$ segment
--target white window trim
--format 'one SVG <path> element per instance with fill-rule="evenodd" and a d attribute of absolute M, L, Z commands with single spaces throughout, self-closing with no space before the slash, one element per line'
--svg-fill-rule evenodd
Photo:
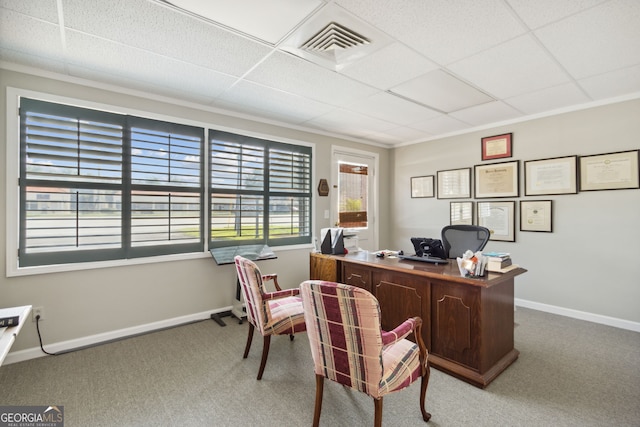
<path fill-rule="evenodd" d="M 133 115 L 154 119 L 202 127 L 205 129 L 205 170 L 209 169 L 208 129 L 212 127 L 221 130 L 285 143 L 312 147 L 312 174 L 311 183 L 315 182 L 316 168 L 316 149 L 315 144 L 246 130 L 157 114 L 145 111 L 55 95 L 20 88 L 6 87 L 6 173 L 6 207 L 5 211 L 6 221 L 6 277 L 12 277 L 70 271 L 74 271 L 144 264 L 161 263 L 211 257 L 208 248 L 208 242 L 205 238 L 205 248 L 203 252 L 93 262 L 27 267 L 18 267 L 19 219 L 19 196 L 20 134 L 19 103 L 20 97 L 25 97 L 82 107 Z M 277 247 L 278 252 L 313 248 L 313 243 Z M 315 229 L 315 197 L 312 197 L 311 208 L 311 230 Z M 208 209 L 204 208 L 204 222 L 209 222 Z M 205 174 L 205 188 L 209 188 L 208 174 Z"/>

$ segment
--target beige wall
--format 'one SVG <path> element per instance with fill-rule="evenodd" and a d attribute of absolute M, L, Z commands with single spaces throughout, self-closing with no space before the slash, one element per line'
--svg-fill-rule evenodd
<path fill-rule="evenodd" d="M 529 270 L 516 280 L 516 297 L 524 305 L 571 315 L 573 310 L 635 323 L 636 329 L 640 320 L 640 190 L 591 191 L 570 195 L 523 197 L 523 161 L 573 155 L 586 155 L 640 149 L 640 100 L 628 101 L 554 116 L 399 148 L 394 153 L 392 180 L 397 190 L 392 197 L 391 229 L 392 245 L 399 249 L 410 249 L 409 237 L 414 236 L 439 237 L 441 228 L 449 223 L 449 200 L 430 199 L 411 199 L 409 192 L 410 176 L 436 175 L 437 171 L 468 167 L 483 163 L 480 156 L 480 141 L 482 137 L 513 132 L 513 157 L 505 160 L 520 160 L 520 197 L 505 200 L 553 199 L 553 233 L 520 232 L 516 223 L 516 243 L 490 241 L 486 249 L 511 252 L 514 262 Z"/>
<path fill-rule="evenodd" d="M 4 273 L 0 277 L 0 307 L 32 304 L 44 307 L 45 319 L 41 324 L 45 344 L 65 343 L 69 345 L 95 340 L 111 336 L 112 331 L 144 329 L 145 325 L 194 314 L 225 309 L 232 305 L 235 293 L 235 273 L 232 265 L 218 266 L 207 252 L 197 259 L 7 278 Z M 221 126 L 315 144 L 315 171 L 314 194 L 318 178 L 329 178 L 331 145 L 336 145 L 378 153 L 380 157 L 380 176 L 389 176 L 389 150 L 213 113 L 205 109 L 176 105 L 170 101 L 110 88 L 95 88 L 90 82 L 66 81 L 0 69 L 1 95 L 0 120 L 2 132 L 2 148 L 0 152 L 0 162 L 3 172 L 6 161 L 5 144 L 18 142 L 6 140 L 6 87 L 12 87 L 90 101 L 200 122 L 214 127 Z M 266 272 L 278 272 L 283 287 L 294 287 L 308 277 L 308 255 L 310 248 L 276 252 L 279 259 L 261 262 L 261 268 Z M 28 322 L 14 345 L 13 351 L 36 348 L 38 344 L 35 323 Z M 6 175 L 0 172 L 0 236 L 6 241 Z M 315 231 L 330 225 L 323 215 L 324 210 L 329 209 L 329 197 L 316 197 Z M 379 223 L 384 225 L 389 223 L 388 197 L 390 184 L 383 179 L 379 201 L 381 208 Z M 0 246 L 1 265 L 5 271 L 5 244 Z M 384 244 L 389 235 L 383 227 L 380 242 Z"/>

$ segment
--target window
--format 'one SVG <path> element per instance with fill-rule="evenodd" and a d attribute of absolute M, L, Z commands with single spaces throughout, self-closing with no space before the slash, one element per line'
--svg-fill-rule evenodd
<path fill-rule="evenodd" d="M 311 148 L 210 130 L 210 220 L 211 234 L 210 247 L 228 246 L 232 241 L 244 244 L 266 243 L 273 246 L 311 242 Z"/>
<path fill-rule="evenodd" d="M 21 97 L 20 102 L 20 149 L 12 154 L 20 159 L 19 167 L 9 174 L 19 176 L 18 215 L 6 215 L 12 223 L 17 223 L 17 267 L 28 267 L 138 258 L 172 254 L 204 252 L 206 243 L 211 247 L 262 243 L 278 246 L 311 242 L 311 147 L 272 141 L 208 129 L 210 145 L 205 144 L 205 128 Z"/>
<path fill-rule="evenodd" d="M 344 162 L 339 162 L 339 182 L 338 186 L 339 190 L 339 223 L 341 227 L 350 228 L 366 228 L 368 224 L 367 218 L 368 198 L 368 169 L 367 165 Z"/>
<path fill-rule="evenodd" d="M 203 168 L 202 164 L 204 129 L 23 98 L 21 102 L 20 203 L 19 266 L 29 266 L 130 258 L 203 250 Z"/>

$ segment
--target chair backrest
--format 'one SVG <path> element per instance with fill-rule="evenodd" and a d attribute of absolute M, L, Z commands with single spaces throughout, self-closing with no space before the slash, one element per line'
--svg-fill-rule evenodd
<path fill-rule="evenodd" d="M 380 311 L 377 299 L 366 290 L 348 285 L 309 279 L 301 284 L 300 289 L 310 345 L 316 374 L 353 388 L 372 396 L 377 395 L 383 374 L 382 355 L 382 331 L 380 323 Z"/>
<path fill-rule="evenodd" d="M 461 224 L 459 225 L 453 225 L 445 226 L 442 230 L 441 236 L 445 252 L 447 258 L 454 258 L 461 257 L 463 253 L 470 249 L 473 252 L 480 251 L 485 248 L 490 236 L 490 230 L 482 226 Z"/>
<path fill-rule="evenodd" d="M 244 299 L 246 308 L 247 320 L 252 324 L 259 329 L 261 333 L 265 331 L 263 327 L 267 320 L 262 295 L 266 293 L 261 273 L 257 265 L 253 261 L 237 255 L 234 259 L 236 267 L 238 278 Z"/>

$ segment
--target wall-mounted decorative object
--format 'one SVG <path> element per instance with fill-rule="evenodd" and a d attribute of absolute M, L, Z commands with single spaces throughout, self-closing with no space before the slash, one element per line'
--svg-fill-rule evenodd
<path fill-rule="evenodd" d="M 430 176 L 411 177 L 411 198 L 425 198 L 434 197 L 434 181 L 435 177 L 432 175 L 428 175 Z"/>
<path fill-rule="evenodd" d="M 537 200 L 535 201 L 520 201 L 520 231 L 552 232 L 552 200 Z"/>
<path fill-rule="evenodd" d="M 545 159 L 528 161 L 524 161 L 524 178 L 525 196 L 561 194 L 577 194 L 577 156 L 571 156 Z"/>
<path fill-rule="evenodd" d="M 481 146 L 482 160 L 489 160 L 512 157 L 512 149 L 513 137 L 512 133 L 504 134 L 481 138 Z"/>
<path fill-rule="evenodd" d="M 519 160 L 506 162 L 474 166 L 475 174 L 475 198 L 482 198 L 519 197 Z"/>
<path fill-rule="evenodd" d="M 318 192 L 319 196 L 328 196 L 329 192 L 329 186 L 327 180 L 328 179 L 320 179 L 318 187 Z"/>
<path fill-rule="evenodd" d="M 473 205 L 474 205 L 472 201 L 464 201 L 462 202 L 450 202 L 450 225 L 465 224 L 469 225 L 473 225 L 474 212 L 473 211 Z"/>
<path fill-rule="evenodd" d="M 621 189 L 635 189 L 640 188 L 639 161 L 639 156 L 640 150 L 634 150 L 630 151 L 584 156 L 580 156 L 580 191 L 606 190 Z"/>
<path fill-rule="evenodd" d="M 438 187 L 437 196 L 438 199 L 471 198 L 471 168 L 462 168 L 460 169 L 437 171 L 437 183 Z"/>
<path fill-rule="evenodd" d="M 484 226 L 490 230 L 490 240 L 515 242 L 515 201 L 485 201 L 483 202 L 477 202 L 477 225 Z"/>

